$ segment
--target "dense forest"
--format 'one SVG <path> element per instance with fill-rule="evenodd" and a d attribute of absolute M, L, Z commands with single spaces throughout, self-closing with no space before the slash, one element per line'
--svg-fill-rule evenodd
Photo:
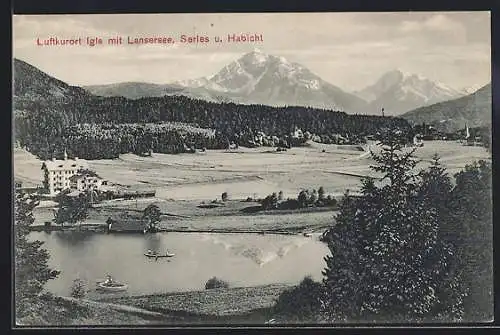
<path fill-rule="evenodd" d="M 261 105 L 240 105 L 232 103 L 212 103 L 180 96 L 167 96 L 158 98 L 146 98 L 135 100 L 118 97 L 105 98 L 99 97 L 81 97 L 65 102 L 28 106 L 29 112 L 16 113 L 16 140 L 33 153 L 43 159 L 59 154 L 66 148 L 76 156 L 87 159 L 113 158 L 124 152 L 142 153 L 149 150 L 165 153 L 189 152 L 190 147 L 213 149 L 226 148 L 231 142 L 242 146 L 251 144 L 259 133 L 279 138 L 283 143 L 297 128 L 329 143 L 335 143 L 335 138 L 343 138 L 345 143 L 355 144 L 363 142 L 364 136 L 373 134 L 386 127 L 398 127 L 411 138 L 411 127 L 404 119 L 374 116 L 356 115 L 304 107 L 273 107 Z M 164 124 L 182 123 L 190 126 L 174 127 Z M 126 126 L 115 126 L 121 124 L 130 124 Z M 163 125 L 155 127 L 150 124 Z M 298 143 L 287 143 L 292 146 Z M 207 129 L 201 132 L 199 128 Z"/>

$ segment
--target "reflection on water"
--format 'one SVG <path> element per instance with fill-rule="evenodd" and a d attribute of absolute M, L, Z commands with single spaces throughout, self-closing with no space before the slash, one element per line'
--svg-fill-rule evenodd
<path fill-rule="evenodd" d="M 54 231 L 52 233 L 57 240 L 58 240 L 61 245 L 65 245 L 69 247 L 76 248 L 85 248 L 89 241 L 95 237 L 95 233 L 87 231 Z"/>
<path fill-rule="evenodd" d="M 48 289 L 58 294 L 68 295 L 73 279 L 82 278 L 93 290 L 96 281 L 108 274 L 129 285 L 129 293 L 140 294 L 203 289 L 206 281 L 214 276 L 225 279 L 233 286 L 249 286 L 276 283 L 298 283 L 306 274 L 320 280 L 324 264 L 323 258 L 328 251 L 327 247 L 316 239 L 298 236 L 243 234 L 163 233 L 146 235 L 138 234 L 103 234 L 87 232 L 55 232 L 48 234 L 41 232 L 32 232 L 31 237 L 45 242 L 44 246 L 51 254 L 50 265 L 62 272 L 59 278 L 46 284 Z M 171 251 L 177 255 L 171 258 L 149 259 L 143 255 L 149 249 L 160 252 Z"/>
<path fill-rule="evenodd" d="M 164 251 L 162 247 L 162 242 L 161 235 L 159 234 L 148 234 L 144 236 L 145 244 L 144 250 L 150 250 L 155 251 L 159 253 L 163 253 Z"/>
<path fill-rule="evenodd" d="M 242 256 L 251 260 L 261 267 L 266 264 L 278 258 L 283 258 L 290 250 L 299 248 L 311 240 L 303 238 L 297 236 L 287 237 L 276 235 L 268 235 L 267 238 L 262 236 L 258 237 L 249 235 L 241 235 L 231 236 L 220 234 L 205 234 L 203 237 L 204 241 L 208 241 L 216 245 L 221 245 L 225 250 L 230 252 L 233 255 Z M 251 236 L 254 238 L 248 238 Z"/>

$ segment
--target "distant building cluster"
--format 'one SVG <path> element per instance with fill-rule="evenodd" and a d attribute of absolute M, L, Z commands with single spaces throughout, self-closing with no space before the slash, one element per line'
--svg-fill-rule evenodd
<path fill-rule="evenodd" d="M 80 160 L 76 157 L 73 159 L 68 159 L 66 152 L 63 160 L 52 159 L 46 161 L 42 164 L 44 187 L 48 193 L 52 196 L 56 195 L 62 191 L 68 189 L 81 192 L 94 191 L 100 191 L 109 183 L 93 172 L 87 169 L 85 162 Z"/>

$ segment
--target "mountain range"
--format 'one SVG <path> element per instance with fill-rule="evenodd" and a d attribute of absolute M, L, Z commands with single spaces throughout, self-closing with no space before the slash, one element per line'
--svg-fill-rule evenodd
<path fill-rule="evenodd" d="M 279 57 L 265 55 L 258 52 L 253 52 L 228 65 L 213 77 L 190 80 L 164 85 L 131 82 L 108 85 L 95 86 L 91 89 L 72 86 L 47 74 L 22 60 L 14 59 L 13 98 L 14 112 L 39 108 L 45 105 L 73 100 L 90 98 L 96 95 L 109 96 L 123 96 L 134 99 L 142 97 L 172 95 L 185 95 L 189 97 L 213 101 L 234 101 L 238 98 L 250 97 L 255 101 L 284 101 L 286 96 L 293 96 L 292 101 L 299 101 L 306 104 L 312 104 L 316 101 L 326 101 L 335 108 L 355 110 L 364 109 L 365 113 L 370 105 L 391 106 L 389 91 L 396 95 L 408 92 L 404 97 L 422 96 L 424 91 L 428 93 L 426 101 L 431 105 L 416 108 L 399 116 L 413 123 L 423 123 L 434 124 L 446 131 L 450 131 L 463 128 L 465 123 L 472 127 L 491 124 L 491 83 L 470 94 L 453 99 L 436 103 L 431 102 L 461 94 L 440 84 L 436 84 L 420 76 L 404 74 L 400 71 L 393 71 L 385 75 L 376 83 L 357 93 L 360 97 L 345 92 L 321 79 L 300 65 L 288 62 Z M 384 108 L 389 111 L 386 115 L 390 114 L 389 106 Z M 418 92 L 415 87 L 420 88 Z"/>
<path fill-rule="evenodd" d="M 289 61 L 285 58 L 266 54 L 258 50 L 254 50 L 225 66 L 213 76 L 178 81 L 168 84 L 132 83 L 122 83 L 83 87 L 93 94 L 104 96 L 122 96 L 134 99 L 142 97 L 170 95 L 182 95 L 214 102 L 232 102 L 244 104 L 263 104 L 273 106 L 303 106 L 344 111 L 348 113 L 371 114 L 380 114 L 383 107 L 386 115 L 397 115 L 419 107 L 459 97 L 465 93 L 450 88 L 445 85 L 414 74 L 406 74 L 398 70 L 391 71 L 385 74 L 375 83 L 358 92 L 350 93 L 324 80 L 300 64 Z"/>
<path fill-rule="evenodd" d="M 366 106 L 366 102 L 353 94 L 348 93 L 322 79 L 300 64 L 290 62 L 284 58 L 265 54 L 259 51 L 255 50 L 230 63 L 211 77 L 180 81 L 164 85 L 142 83 L 133 85 L 129 83 L 122 83 L 100 86 L 90 86 L 84 87 L 91 93 L 104 96 L 119 95 L 131 98 L 177 94 L 185 95 L 195 98 L 218 102 L 224 101 L 245 104 L 261 104 L 273 106 L 285 106 L 289 105 L 304 106 L 352 112 L 362 112 Z"/>

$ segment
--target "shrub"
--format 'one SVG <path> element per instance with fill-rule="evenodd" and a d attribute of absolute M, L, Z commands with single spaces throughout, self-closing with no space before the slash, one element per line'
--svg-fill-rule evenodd
<path fill-rule="evenodd" d="M 276 193 L 275 192 L 273 193 L 262 200 L 261 204 L 263 209 L 274 209 L 278 208 L 278 197 Z"/>
<path fill-rule="evenodd" d="M 337 204 L 337 200 L 330 195 L 329 194 L 324 202 L 324 205 L 330 207 L 335 207 Z"/>
<path fill-rule="evenodd" d="M 73 281 L 73 284 L 71 288 L 70 296 L 74 298 L 80 299 L 85 297 L 86 293 L 85 283 L 80 279 L 78 278 Z"/>
<path fill-rule="evenodd" d="M 205 287 L 205 289 L 228 288 L 229 287 L 229 283 L 225 281 L 214 276 L 206 282 Z"/>
<path fill-rule="evenodd" d="M 276 316 L 289 322 L 315 322 L 320 312 L 321 298 L 323 290 L 322 284 L 314 281 L 310 276 L 306 276 L 297 287 L 288 289 L 281 293 L 273 309 Z"/>
<path fill-rule="evenodd" d="M 280 203 L 279 208 L 282 209 L 297 209 L 301 207 L 299 203 L 296 199 L 287 199 L 287 200 Z"/>

